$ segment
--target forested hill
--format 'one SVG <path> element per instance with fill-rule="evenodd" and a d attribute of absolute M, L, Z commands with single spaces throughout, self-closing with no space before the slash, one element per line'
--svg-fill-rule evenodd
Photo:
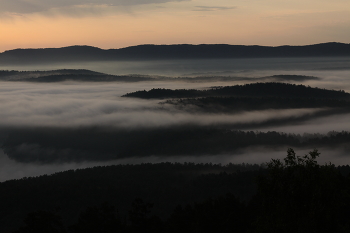
<path fill-rule="evenodd" d="M 348 99 L 350 99 L 350 94 L 343 91 L 330 90 L 317 88 L 313 88 L 309 86 L 281 83 L 269 82 L 271 83 L 254 83 L 242 85 L 213 87 L 207 90 L 185 89 L 178 89 L 174 90 L 168 89 L 152 89 L 148 91 L 144 90 L 125 94 L 123 97 L 132 97 L 148 99 L 157 98 L 161 99 L 166 98 L 193 98 L 197 97 L 220 96 L 230 96 L 253 97 L 287 97 L 310 98 Z"/>
<path fill-rule="evenodd" d="M 322 227 L 332 228 L 324 232 L 348 232 L 349 227 L 342 231 L 336 231 L 334 227 L 347 226 L 349 215 L 349 183 L 346 177 L 350 173 L 349 165 L 336 168 L 328 164 L 321 166 L 307 155 L 300 157 L 293 156 L 294 150 L 288 149 L 289 161 L 299 161 L 285 168 L 278 159 L 269 163 L 267 169 L 259 165 L 235 164 L 223 165 L 186 163 L 182 164 L 162 163 L 158 164 L 120 165 L 67 171 L 45 176 L 15 180 L 0 183 L 0 232 L 9 233 L 23 225 L 27 225 L 15 233 L 41 232 L 78 233 L 114 232 L 149 233 L 200 232 L 207 233 L 243 232 L 306 232 L 295 229 L 284 231 L 273 229 L 283 227 L 276 225 L 276 219 L 290 224 L 288 229 L 298 223 L 299 229 L 312 229 L 310 221 L 316 222 L 315 228 L 326 221 L 324 226 L 320 226 L 318 230 L 309 232 L 319 232 Z M 106 202 L 118 210 L 115 216 L 109 209 L 96 207 Z M 127 230 L 115 230 L 117 219 Z M 69 231 L 64 230 L 63 225 L 68 226 Z M 61 225 L 61 231 L 54 231 Z M 259 231 L 264 226 L 267 231 Z M 318 153 L 316 149 L 311 155 Z M 254 228 L 258 230 L 247 231 Z"/>
<path fill-rule="evenodd" d="M 75 75 L 83 75 L 87 76 L 98 75 L 100 76 L 105 74 L 98 72 L 93 71 L 84 69 L 60 69 L 58 70 L 54 70 L 38 71 L 40 70 L 32 71 L 28 71 L 6 70 L 0 70 L 0 80 L 11 81 L 16 81 L 29 80 L 43 77 L 47 77 L 60 75 L 64 76 Z"/>
<path fill-rule="evenodd" d="M 256 190 L 254 179 L 260 168 L 260 165 L 249 165 L 243 164 L 239 165 L 231 164 L 223 166 L 212 164 L 197 164 L 189 163 L 181 164 L 162 163 L 158 164 L 122 165 L 99 167 L 77 170 L 72 170 L 34 178 L 26 178 L 0 183 L 0 232 L 8 233 L 12 230 L 19 227 L 23 218 L 28 213 L 39 210 L 53 211 L 58 209 L 64 221 L 70 224 L 78 220 L 79 212 L 90 206 L 99 205 L 105 201 L 116 206 L 122 216 L 126 216 L 133 200 L 138 197 L 148 202 L 154 203 L 153 213 L 164 218 L 168 218 L 178 204 L 191 204 L 195 202 L 202 201 L 210 197 L 215 197 L 231 193 L 235 194 L 243 200 L 249 200 Z"/>
<path fill-rule="evenodd" d="M 344 56 L 350 56 L 350 44 L 338 43 L 337 42 L 300 46 L 280 46 L 276 47 L 262 46 L 226 45 L 228 44 L 212 44 L 192 45 L 188 44 L 176 45 L 140 45 L 117 49 L 112 49 L 104 50 L 96 47 L 86 46 L 74 46 L 59 48 L 31 49 L 17 49 L 6 51 L 0 54 L 0 64 L 9 64 L 38 63 L 85 61 L 129 60 L 171 59 L 228 58 L 255 58 L 278 57 L 321 57 Z"/>
<path fill-rule="evenodd" d="M 320 80 L 321 78 L 312 76 L 298 75 L 276 75 L 250 78 L 246 77 L 224 76 L 207 76 L 175 77 L 177 78 L 172 77 L 148 75 L 133 74 L 125 75 L 113 75 L 85 69 L 59 69 L 57 70 L 41 70 L 29 71 L 7 70 L 0 70 L 0 81 L 14 81 L 37 82 L 51 82 L 74 81 L 82 81 L 105 82 L 128 82 L 151 81 L 172 81 L 195 82 L 222 81 L 230 81 L 234 80 L 249 81 L 258 81 L 262 82 L 266 81 L 273 82 L 291 82 L 296 81 L 301 82 L 311 80 Z"/>
<path fill-rule="evenodd" d="M 144 75 L 112 75 L 94 71 L 83 69 L 58 69 L 60 70 L 37 71 L 27 71 L 5 70 L 0 70 L 0 81 L 14 81 L 37 82 L 51 82 L 74 81 L 80 81 L 103 82 L 109 82 L 113 81 L 126 82 L 150 81 L 155 79 L 150 76 Z"/>

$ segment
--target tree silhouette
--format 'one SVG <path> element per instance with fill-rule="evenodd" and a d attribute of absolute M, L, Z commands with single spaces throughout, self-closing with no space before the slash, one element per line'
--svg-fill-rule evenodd
<path fill-rule="evenodd" d="M 273 159 L 267 165 L 267 172 L 264 176 L 260 176 L 258 180 L 258 191 L 257 198 L 261 204 L 256 224 L 256 232 L 341 232 L 341 230 L 346 228 L 345 223 L 341 221 L 341 210 L 345 204 L 349 206 L 349 202 L 344 189 L 344 184 L 345 180 L 336 169 L 334 165 L 330 163 L 323 165 L 319 165 L 315 159 L 321 155 L 316 149 L 301 157 L 296 155 L 293 149 L 288 149 L 286 158 L 282 161 L 278 159 Z"/>

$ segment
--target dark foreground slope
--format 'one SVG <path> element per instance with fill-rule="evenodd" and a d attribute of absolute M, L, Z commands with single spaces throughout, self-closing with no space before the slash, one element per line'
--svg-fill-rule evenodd
<path fill-rule="evenodd" d="M 303 156 L 296 156 L 294 149 L 288 149 L 286 158 L 282 160 L 274 159 L 267 163 L 266 169 L 253 165 L 229 165 L 225 166 L 208 164 L 173 164 L 167 163 L 103 167 L 65 172 L 53 175 L 0 183 L 0 231 L 6 233 L 20 226 L 21 219 L 25 220 L 22 227 L 16 233 L 40 232 L 71 233 L 110 233 L 114 232 L 133 233 L 173 233 L 177 232 L 214 233 L 238 232 L 236 233 L 283 232 L 288 233 L 333 232 L 344 233 L 349 232 L 350 202 L 349 166 L 336 167 L 331 164 L 319 165 L 316 160 L 320 153 L 316 149 Z"/>
<path fill-rule="evenodd" d="M 256 190 L 254 179 L 261 166 L 256 165 L 238 165 L 230 164 L 226 166 L 207 164 L 194 164 L 190 163 L 182 164 L 160 163 L 162 164 L 123 165 L 104 167 L 98 167 L 80 170 L 63 172 L 52 175 L 33 178 L 26 178 L 0 183 L 0 232 L 6 233 L 19 227 L 27 213 L 42 210 L 53 212 L 57 211 L 62 216 L 65 223 L 72 224 L 78 220 L 78 214 L 89 206 L 99 205 L 105 202 L 112 204 L 118 209 L 121 216 L 125 216 L 131 208 L 131 204 L 135 198 L 141 198 L 146 202 L 154 203 L 153 213 L 167 219 L 178 204 L 189 204 L 202 201 L 211 197 L 216 197 L 230 193 L 237 195 L 242 200 L 249 200 Z"/>
<path fill-rule="evenodd" d="M 88 46 L 73 46 L 61 48 L 31 49 L 18 49 L 6 51 L 0 54 L 0 64 L 24 64 L 41 63 L 64 62 L 108 61 L 115 60 L 147 60 L 170 59 L 195 59 L 240 58 L 256 58 L 279 57 L 319 57 L 350 56 L 350 45 L 339 43 L 324 43 L 320 44 L 301 46 L 280 46 L 276 47 L 260 46 L 226 45 L 228 44 L 190 45 L 142 45 L 134 46 L 118 49 L 114 49 L 104 50 L 99 48 Z"/>

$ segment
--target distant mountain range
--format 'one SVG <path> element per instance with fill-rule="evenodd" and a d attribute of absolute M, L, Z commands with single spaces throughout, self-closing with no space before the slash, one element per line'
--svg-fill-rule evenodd
<path fill-rule="evenodd" d="M 276 47 L 262 46 L 226 45 L 228 44 L 213 44 L 191 45 L 187 44 L 177 45 L 140 45 L 117 49 L 110 49 L 106 50 L 95 47 L 87 46 L 74 46 L 59 48 L 29 49 L 17 49 L 6 51 L 0 54 L 0 65 L 11 64 L 51 63 L 62 62 L 75 62 L 98 61 L 127 60 L 142 60 L 175 59 L 199 59 L 222 58 L 250 58 L 295 57 L 323 57 L 350 56 L 350 44 L 332 42 L 312 45 L 298 46 L 280 46 Z"/>

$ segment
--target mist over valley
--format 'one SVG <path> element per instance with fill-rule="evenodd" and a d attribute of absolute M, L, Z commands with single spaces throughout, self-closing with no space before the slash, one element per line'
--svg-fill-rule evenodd
<path fill-rule="evenodd" d="M 196 133 L 213 130 L 236 132 L 266 132 L 275 131 L 279 134 L 320 134 L 327 138 L 327 133 L 334 131 L 339 133 L 350 130 L 348 122 L 350 81 L 347 72 L 350 67 L 349 57 L 327 58 L 289 58 L 217 59 L 150 61 L 129 61 L 70 63 L 18 66 L 11 67 L 23 71 L 9 70 L 6 64 L 0 74 L 1 82 L 1 109 L 2 147 L 7 155 L 18 163 L 82 163 L 86 161 L 109 161 L 109 163 L 118 163 L 130 157 L 135 161 L 143 161 L 155 156 L 165 162 L 167 157 L 181 161 L 188 156 L 203 162 L 200 158 L 205 158 L 210 161 L 217 156 L 231 154 L 233 159 L 242 153 L 249 157 L 249 147 L 265 147 L 266 153 L 273 152 L 272 147 L 264 142 L 248 142 L 242 146 L 224 151 L 204 149 L 190 152 L 184 150 L 176 152 L 170 147 L 162 152 L 155 149 L 159 139 L 170 140 L 175 148 L 181 144 L 180 140 L 190 142 L 180 134 L 189 135 L 181 129 L 191 128 Z M 242 90 L 239 95 L 233 88 L 230 94 L 217 93 L 209 94 L 188 94 L 177 96 L 172 95 L 143 99 L 122 97 L 139 91 L 164 90 L 198 90 L 198 93 L 208 93 L 213 88 L 252 84 L 247 86 L 261 90 L 263 83 L 268 95 L 253 90 Z M 285 142 L 274 146 L 279 149 L 293 146 L 305 150 L 305 146 Z M 148 145 L 148 150 L 144 147 L 135 153 L 131 148 L 138 148 L 143 143 Z M 311 144 L 307 148 L 326 146 L 326 144 Z M 175 132 L 179 134 L 175 140 L 167 137 Z M 339 150 L 343 151 L 344 141 L 339 141 Z M 299 86 L 304 90 L 304 96 L 297 91 Z M 93 145 L 94 149 L 82 148 L 86 145 Z M 198 139 L 198 146 L 207 143 Z M 281 90 L 285 87 L 291 87 L 290 90 Z M 125 139 L 130 143 L 125 143 L 120 139 Z M 103 138 L 100 142 L 95 141 Z"/>
<path fill-rule="evenodd" d="M 31 64 L 27 63 L 0 64 L 0 190 L 3 208 L 0 212 L 0 232 L 11 232 L 19 227 L 22 220 L 34 216 L 45 219 L 50 216 L 72 232 L 78 232 L 80 221 L 88 216 L 95 216 L 90 222 L 98 227 L 85 230 L 89 223 L 83 223 L 84 232 L 98 232 L 104 223 L 95 223 L 101 214 L 115 223 L 119 217 L 126 220 L 120 221 L 120 225 L 132 232 L 143 232 L 151 226 L 133 222 L 132 211 L 139 211 L 139 207 L 147 209 L 143 221 L 159 230 L 149 232 L 172 232 L 183 227 L 180 223 L 183 216 L 201 216 L 207 212 L 202 208 L 214 208 L 208 212 L 222 221 L 233 214 L 240 214 L 242 222 L 255 218 L 257 207 L 253 206 L 259 196 L 261 183 L 255 181 L 268 174 L 272 162 L 293 155 L 294 151 L 299 155 L 299 162 L 309 159 L 316 166 L 320 166 L 312 160 L 317 148 L 321 155 L 317 162 L 322 165 L 320 171 L 331 162 L 334 169 L 344 177 L 349 174 L 350 126 L 350 57 L 305 57 L 264 58 L 227 58 L 97 61 L 48 62 Z M 217 207 L 225 209 L 223 216 L 216 212 Z M 239 223 L 230 221 L 234 225 L 226 226 L 231 230 Z M 348 186 L 338 185 L 337 190 Z"/>

